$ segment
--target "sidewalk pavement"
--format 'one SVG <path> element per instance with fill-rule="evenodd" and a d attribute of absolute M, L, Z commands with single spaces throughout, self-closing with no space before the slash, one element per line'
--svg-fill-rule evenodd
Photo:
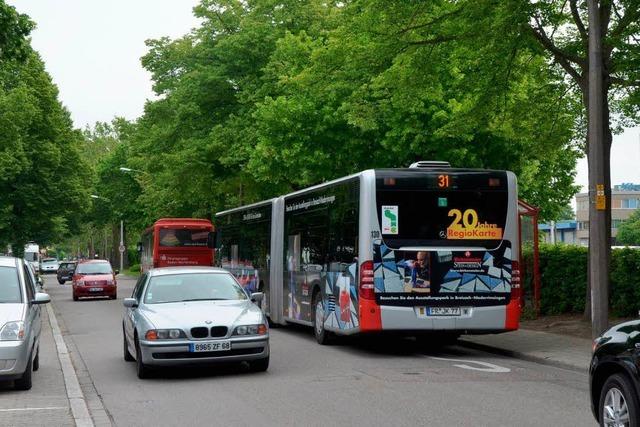
<path fill-rule="evenodd" d="M 581 372 L 587 372 L 591 358 L 591 341 L 587 339 L 524 329 L 501 334 L 487 335 L 466 335 L 460 338 L 460 344 L 490 352 L 507 355 L 513 357 Z"/>

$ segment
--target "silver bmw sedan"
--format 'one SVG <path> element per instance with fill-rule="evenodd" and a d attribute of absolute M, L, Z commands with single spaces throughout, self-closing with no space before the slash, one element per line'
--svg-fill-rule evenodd
<path fill-rule="evenodd" d="M 247 361 L 253 371 L 267 371 L 269 363 L 269 334 L 267 320 L 258 305 L 263 297 L 262 293 L 254 293 L 249 297 L 230 273 L 222 269 L 210 267 L 169 267 L 150 270 L 139 278 L 131 298 L 124 298 L 123 341 L 124 360 L 136 361 L 138 378 L 147 378 L 151 367 L 205 364 L 220 362 Z"/>

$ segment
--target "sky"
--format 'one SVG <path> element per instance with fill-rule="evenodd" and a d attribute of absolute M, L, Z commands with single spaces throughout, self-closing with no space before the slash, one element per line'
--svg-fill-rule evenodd
<path fill-rule="evenodd" d="M 116 116 L 134 119 L 142 114 L 145 101 L 154 98 L 150 76 L 141 66 L 140 59 L 146 52 L 145 40 L 168 36 L 172 38 L 179 37 L 200 24 L 191 11 L 199 0 L 7 0 L 20 11 L 27 14 L 38 24 L 32 35 L 32 45 L 43 57 L 48 71 L 59 88 L 61 100 L 71 113 L 75 125 L 81 128 L 99 121 L 109 121 Z M 636 127 L 614 136 L 611 161 L 612 185 L 627 182 L 640 183 L 640 128 Z M 578 162 L 576 183 L 586 190 L 588 179 L 587 163 L 584 159 Z"/>

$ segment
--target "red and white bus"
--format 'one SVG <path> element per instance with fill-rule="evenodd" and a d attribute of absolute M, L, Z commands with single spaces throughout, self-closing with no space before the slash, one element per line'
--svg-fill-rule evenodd
<path fill-rule="evenodd" d="M 296 323 L 313 326 L 319 343 L 324 343 L 330 335 L 395 331 L 419 336 L 429 331 L 452 337 L 465 333 L 494 333 L 518 329 L 520 313 L 519 240 L 516 176 L 508 171 L 456 169 L 440 162 L 420 162 L 411 168 L 369 170 L 259 203 L 218 213 L 216 217 L 218 244 L 217 263 L 237 276 L 249 291 L 264 292 L 263 308 L 273 323 Z"/>
<path fill-rule="evenodd" d="M 141 271 L 145 272 L 152 268 L 175 266 L 193 266 L 197 265 L 212 266 L 214 258 L 213 246 L 214 242 L 212 222 L 206 219 L 178 218 L 163 218 L 158 220 L 150 227 L 145 230 L 138 246 L 141 256 Z"/>

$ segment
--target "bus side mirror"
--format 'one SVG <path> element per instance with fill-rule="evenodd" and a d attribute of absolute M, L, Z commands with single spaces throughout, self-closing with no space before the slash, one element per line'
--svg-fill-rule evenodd
<path fill-rule="evenodd" d="M 213 232 L 209 232 L 207 242 L 207 247 L 211 249 L 215 249 L 216 247 L 216 233 L 214 230 Z"/>
<path fill-rule="evenodd" d="M 139 242 L 136 244 L 136 248 L 138 252 L 142 252 L 143 251 L 143 247 L 141 242 Z"/>

